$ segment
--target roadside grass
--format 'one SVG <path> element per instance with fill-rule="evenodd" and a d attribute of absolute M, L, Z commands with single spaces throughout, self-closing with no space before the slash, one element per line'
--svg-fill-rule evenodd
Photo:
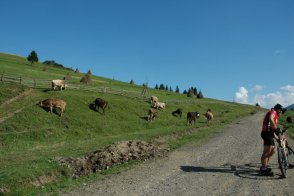
<path fill-rule="evenodd" d="M 287 129 L 287 132 L 286 132 L 293 140 L 294 138 L 294 123 L 288 123 L 286 120 L 288 116 L 293 116 L 294 118 L 294 110 L 287 110 L 281 117 L 280 119 L 279 117 L 279 124 L 280 122 L 282 126 L 283 124 L 283 127 Z"/>
<path fill-rule="evenodd" d="M 60 165 L 55 161 L 55 157 L 80 157 L 117 141 L 128 140 L 141 140 L 152 142 L 158 138 L 164 137 L 171 138 L 166 141 L 171 149 L 175 149 L 189 142 L 205 140 L 218 129 L 241 118 L 263 110 L 262 108 L 211 99 L 191 99 L 181 94 L 150 89 L 149 94 L 158 96 L 159 100 L 167 103 L 167 109 L 159 111 L 159 117 L 150 123 L 146 119 L 150 104 L 143 99 L 135 99 L 124 96 L 67 89 L 63 92 L 40 89 L 32 89 L 30 94 L 12 103 L 3 105 L 0 112 L 0 118 L 9 114 L 14 114 L 0 124 L 0 190 L 7 195 L 20 195 L 47 194 L 73 188 L 86 182 L 103 178 L 109 174 L 119 172 L 137 163 L 133 162 L 112 168 L 106 171 L 77 179 L 72 179 L 69 169 Z M 32 66 L 22 58 L 11 55 L 0 54 L 0 73 L 8 73 L 12 75 L 20 75 L 24 77 L 55 79 L 64 76 L 69 70 L 50 68 L 45 72 L 41 69 L 43 65 L 39 63 Z M 59 118 L 59 111 L 51 114 L 35 104 L 40 101 L 48 98 L 56 98 L 65 100 L 67 104 L 65 113 Z M 143 91 L 142 86 L 129 84 L 100 77 L 92 76 L 100 82 L 93 82 L 93 86 L 107 85 L 112 87 L 139 92 Z M 0 90 L 5 92 L 1 97 L 2 103 L 27 89 L 20 85 L 0 83 Z M 109 102 L 109 107 L 104 114 L 90 109 L 89 106 L 97 97 L 103 98 Z M 187 111 L 198 111 L 201 116 L 193 126 L 186 126 L 186 115 Z M 209 107 L 214 112 L 214 120 L 208 124 L 203 115 Z M 184 112 L 182 119 L 172 116 L 171 113 L 178 108 L 182 108 Z M 82 74 L 77 74 L 72 82 L 78 82 Z M 21 112 L 13 113 L 21 108 Z M 7 89 L 17 89 L 11 92 Z"/>

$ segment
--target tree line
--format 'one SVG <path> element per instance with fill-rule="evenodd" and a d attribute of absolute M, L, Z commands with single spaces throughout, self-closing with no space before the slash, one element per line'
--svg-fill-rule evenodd
<path fill-rule="evenodd" d="M 189 97 L 200 98 L 204 98 L 203 94 L 201 90 L 200 89 L 199 93 L 196 87 L 191 87 L 187 90 L 184 90 L 183 93 L 184 94 L 188 96 Z M 174 92 L 172 88 L 172 87 L 167 85 L 161 84 L 160 85 L 156 84 L 155 87 L 155 89 L 160 90 L 168 91 L 178 93 L 180 93 L 180 90 L 178 86 L 177 85 Z"/>
<path fill-rule="evenodd" d="M 189 97 L 198 98 L 204 98 L 203 94 L 201 90 L 198 92 L 196 87 L 191 87 L 187 90 L 184 90 L 183 93 Z M 172 87 L 167 85 L 161 84 L 160 85 L 156 84 L 154 88 L 158 90 L 162 90 L 171 92 L 180 93 L 180 90 L 178 86 L 177 85 L 174 91 L 172 88 Z M 47 60 L 42 63 L 45 65 L 46 65 L 43 69 L 43 71 L 47 71 L 47 67 L 46 66 L 50 66 L 62 68 L 67 69 L 73 71 L 73 69 L 64 67 L 63 65 L 58 63 L 53 60 Z M 28 56 L 27 59 L 31 64 L 36 63 L 39 61 L 37 53 L 33 50 Z M 87 84 L 91 83 L 92 81 L 91 76 L 92 74 L 90 69 L 81 79 L 80 82 Z M 68 74 L 63 78 L 67 80 L 68 80 L 72 77 Z M 130 84 L 134 84 L 134 80 L 132 80 L 131 79 Z M 79 70 L 77 69 L 73 72 L 78 73 L 79 73 Z"/>

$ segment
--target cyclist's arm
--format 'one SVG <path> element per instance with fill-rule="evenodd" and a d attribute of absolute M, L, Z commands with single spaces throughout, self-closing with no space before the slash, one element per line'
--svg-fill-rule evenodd
<path fill-rule="evenodd" d="M 270 116 L 270 121 L 271 127 L 274 131 L 275 130 L 277 129 L 277 125 L 274 120 L 274 116 L 276 115 L 272 114 Z M 279 139 L 275 132 L 274 133 L 274 137 L 278 142 Z"/>
<path fill-rule="evenodd" d="M 277 125 L 274 120 L 274 116 L 276 115 L 272 114 L 270 116 L 270 124 L 272 129 L 275 130 L 277 129 Z"/>

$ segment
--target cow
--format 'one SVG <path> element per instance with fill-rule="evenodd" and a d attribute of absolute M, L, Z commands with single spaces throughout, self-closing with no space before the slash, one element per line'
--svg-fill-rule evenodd
<path fill-rule="evenodd" d="M 158 98 L 155 96 L 151 96 L 150 99 L 151 104 L 154 105 L 157 101 L 158 103 Z"/>
<path fill-rule="evenodd" d="M 57 99 L 53 99 L 49 98 L 39 102 L 40 103 L 36 104 L 43 108 L 48 109 L 49 109 L 50 114 L 51 113 L 53 112 L 53 108 L 55 109 L 59 108 L 60 110 L 60 114 L 58 115 L 63 116 L 61 115 L 65 112 L 66 102 L 62 100 Z"/>
<path fill-rule="evenodd" d="M 187 115 L 187 125 L 190 124 L 188 125 L 192 125 L 192 121 L 194 121 L 194 126 L 195 124 L 196 118 L 197 120 L 200 116 L 201 115 L 197 112 L 188 112 Z"/>
<path fill-rule="evenodd" d="M 155 117 L 158 117 L 157 112 L 158 111 L 152 108 L 151 107 L 148 111 L 148 121 L 150 121 L 154 120 Z"/>
<path fill-rule="evenodd" d="M 60 90 L 61 92 L 64 87 L 64 90 L 67 86 L 66 82 L 64 81 L 66 80 L 62 80 L 58 79 L 56 80 L 52 80 L 51 85 L 51 89 L 55 90 L 57 88 L 61 89 Z"/>
<path fill-rule="evenodd" d="M 94 107 L 99 113 L 99 108 L 101 108 L 103 112 L 102 112 L 104 115 L 105 111 L 105 110 L 108 106 L 109 108 L 108 103 L 108 102 L 100 98 L 96 98 L 94 102 Z M 95 108 L 99 107 L 98 108 L 98 109 Z"/>
<path fill-rule="evenodd" d="M 205 114 L 205 118 L 206 117 L 208 124 L 209 122 L 209 121 L 213 119 L 213 114 L 209 108 Z"/>
<path fill-rule="evenodd" d="M 155 102 L 153 105 L 154 108 L 159 109 L 165 109 L 166 106 L 165 103 L 161 102 Z"/>
<path fill-rule="evenodd" d="M 181 110 L 180 108 L 172 112 L 172 115 L 176 117 L 179 116 L 181 119 L 182 115 L 183 112 L 182 109 Z"/>

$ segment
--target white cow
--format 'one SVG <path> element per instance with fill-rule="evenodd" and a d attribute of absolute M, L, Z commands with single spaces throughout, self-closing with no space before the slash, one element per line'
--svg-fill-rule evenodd
<path fill-rule="evenodd" d="M 62 80 L 58 79 L 56 80 L 52 80 L 51 85 L 52 85 L 52 89 L 55 90 L 56 88 L 60 88 L 61 92 L 63 87 L 65 89 L 67 86 L 66 82 L 64 81 L 66 80 Z"/>
<path fill-rule="evenodd" d="M 159 109 L 165 109 L 166 104 L 163 102 L 155 102 L 153 106 L 154 108 Z"/>
<path fill-rule="evenodd" d="M 158 102 L 158 98 L 155 96 L 151 96 L 150 100 L 151 104 L 156 104 L 154 103 Z"/>

